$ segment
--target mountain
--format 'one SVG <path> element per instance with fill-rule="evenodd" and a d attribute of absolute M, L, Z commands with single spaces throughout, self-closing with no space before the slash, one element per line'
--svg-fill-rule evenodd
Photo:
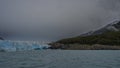
<path fill-rule="evenodd" d="M 85 36 L 96 35 L 104 33 L 110 31 L 120 31 L 120 21 L 118 20 L 113 21 L 112 23 L 108 24 L 103 27 L 99 29 L 88 32 L 81 35 L 81 36 Z"/>
<path fill-rule="evenodd" d="M 68 44 L 76 44 L 74 43 L 83 44 L 91 44 L 89 45 L 93 44 L 97 44 L 108 45 L 120 45 L 120 21 L 113 21 L 112 23 L 108 24 L 105 26 L 97 30 L 88 32 L 88 33 L 83 34 L 79 36 L 71 38 L 68 38 L 56 41 L 55 43 Z"/>
<path fill-rule="evenodd" d="M 0 40 L 4 40 L 6 36 L 6 34 L 2 32 L 0 32 Z"/>
<path fill-rule="evenodd" d="M 4 40 L 1 36 L 0 39 L 0 40 Z"/>

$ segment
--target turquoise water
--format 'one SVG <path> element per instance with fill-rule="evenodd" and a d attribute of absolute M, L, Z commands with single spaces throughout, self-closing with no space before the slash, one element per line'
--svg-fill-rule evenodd
<path fill-rule="evenodd" d="M 42 50 L 40 51 L 30 51 L 14 52 L 0 52 L 0 68 L 120 68 L 120 51 L 118 50 L 75 50 L 77 51 L 73 50 Z"/>

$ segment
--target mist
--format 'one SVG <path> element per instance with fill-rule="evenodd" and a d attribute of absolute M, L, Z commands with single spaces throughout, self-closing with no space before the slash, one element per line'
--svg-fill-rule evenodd
<path fill-rule="evenodd" d="M 77 36 L 85 32 L 93 30 L 99 28 L 104 25 L 115 19 L 120 19 L 120 0 L 0 0 L 0 32 L 7 33 L 8 33 L 9 39 L 15 38 L 19 40 L 20 38 L 24 37 L 31 39 L 47 40 L 51 41 L 60 39 L 64 38 Z M 18 38 L 15 37 L 20 37 Z"/>

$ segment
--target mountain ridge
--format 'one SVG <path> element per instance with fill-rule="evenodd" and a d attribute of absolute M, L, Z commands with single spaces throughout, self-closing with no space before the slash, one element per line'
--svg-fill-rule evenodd
<path fill-rule="evenodd" d="M 93 30 L 86 33 L 79 35 L 81 36 L 85 36 L 96 35 L 104 33 L 110 31 L 120 31 L 120 20 L 116 20 L 108 24 L 103 27 L 96 30 Z"/>

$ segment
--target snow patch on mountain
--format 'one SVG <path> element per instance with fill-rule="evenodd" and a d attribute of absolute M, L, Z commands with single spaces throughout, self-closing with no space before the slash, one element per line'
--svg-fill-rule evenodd
<path fill-rule="evenodd" d="M 83 34 L 80 36 L 85 36 L 94 35 L 101 34 L 108 31 L 120 31 L 120 20 L 116 19 L 117 20 L 114 20 L 108 24 L 98 29 L 93 30 Z"/>

